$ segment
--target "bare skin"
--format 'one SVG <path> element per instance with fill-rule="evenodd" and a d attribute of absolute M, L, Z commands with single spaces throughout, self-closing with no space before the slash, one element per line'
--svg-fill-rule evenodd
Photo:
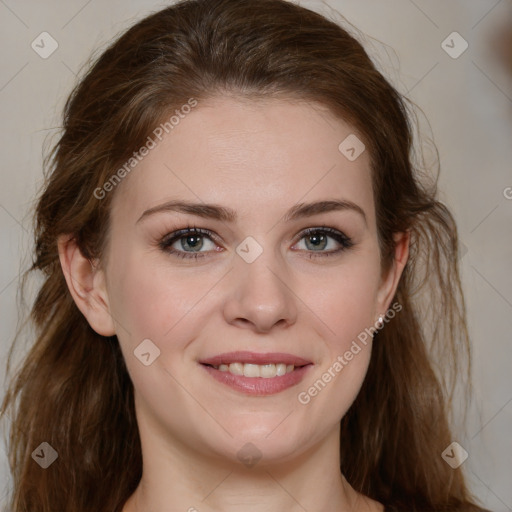
<path fill-rule="evenodd" d="M 371 336 L 354 355 L 354 340 L 388 310 L 408 256 L 408 235 L 397 233 L 394 265 L 385 275 L 381 267 L 368 152 L 350 162 L 337 147 L 354 129 L 318 105 L 275 99 L 266 101 L 224 97 L 201 102 L 118 186 L 113 199 L 110 236 L 103 261 L 90 263 L 66 236 L 58 240 L 61 263 L 75 301 L 92 326 L 100 335 L 117 335 L 135 390 L 135 402 L 144 462 L 142 480 L 122 512 L 198 511 L 203 512 L 351 511 L 362 512 L 383 511 L 383 505 L 355 491 L 339 471 L 339 422 L 358 394 L 368 368 L 372 343 Z M 244 393 L 212 378 L 200 360 L 231 351 L 292 354 L 311 362 L 301 383 L 265 396 Z M 172 200 L 212 204 L 235 210 L 236 220 L 220 220 L 158 207 Z M 297 204 L 333 200 L 345 201 L 345 207 L 289 220 L 284 215 Z M 150 365 L 142 364 L 133 351 L 147 338 L 161 353 Z M 235 250 L 249 237 L 256 241 L 263 252 L 250 264 Z M 352 244 L 341 243 L 329 233 L 304 234 L 305 229 L 324 227 L 343 234 Z M 190 233 L 169 243 L 169 234 L 190 227 L 202 228 L 213 235 Z M 239 455 L 250 444 L 256 447 L 257 463 L 250 467 Z M 318 391 L 308 391 L 320 378 L 326 384 Z"/>

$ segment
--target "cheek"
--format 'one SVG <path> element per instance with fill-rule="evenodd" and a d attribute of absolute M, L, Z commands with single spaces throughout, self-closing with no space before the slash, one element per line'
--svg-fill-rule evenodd
<path fill-rule="evenodd" d="M 363 331 L 374 324 L 376 304 L 379 280 L 379 272 L 378 261 L 369 253 L 367 256 L 361 255 L 356 255 L 349 261 L 316 277 L 313 281 L 310 277 L 302 277 L 300 295 L 311 310 L 322 322 L 325 328 L 322 332 L 330 347 L 330 352 L 341 350 Z"/>
<path fill-rule="evenodd" d="M 315 294 L 309 293 L 309 303 L 314 314 L 321 320 L 322 330 L 319 337 L 324 346 L 323 357 L 312 381 L 302 387 L 303 399 L 301 403 L 309 403 L 312 412 L 326 415 L 327 422 L 336 423 L 349 407 L 357 395 L 366 374 L 371 355 L 372 337 L 376 316 L 375 309 L 380 272 L 378 261 L 372 253 L 353 258 L 346 266 L 341 265 L 337 270 L 316 281 Z M 304 291 L 308 283 L 304 281 Z"/>
<path fill-rule="evenodd" d="M 214 282 L 214 276 L 200 276 L 191 269 L 172 268 L 171 263 L 167 264 L 164 258 L 156 257 L 152 254 L 139 254 L 125 255 L 111 271 L 110 288 L 111 308 L 116 320 L 130 335 L 133 340 L 148 338 L 158 340 L 166 337 L 176 324 L 191 312 Z"/>
<path fill-rule="evenodd" d="M 201 416 L 202 410 L 187 394 L 189 376 L 181 363 L 188 355 L 187 348 L 197 336 L 202 324 L 198 319 L 203 315 L 201 300 L 215 282 L 215 277 L 198 276 L 190 270 L 173 268 L 145 253 L 139 256 L 135 253 L 130 256 L 124 256 L 117 268 L 111 270 L 111 307 L 119 328 L 118 337 L 127 368 L 138 396 L 142 398 L 140 405 L 151 420 L 171 424 L 185 436 L 194 426 L 193 418 Z M 158 349 L 149 344 L 151 363 L 147 366 L 136 357 L 143 341 L 149 339 Z M 181 411 L 186 420 L 177 421 L 169 405 Z M 154 360 L 154 354 L 159 354 Z"/>

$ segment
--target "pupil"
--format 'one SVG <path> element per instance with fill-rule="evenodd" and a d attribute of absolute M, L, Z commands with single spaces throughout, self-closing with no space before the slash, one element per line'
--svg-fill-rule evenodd
<path fill-rule="evenodd" d="M 325 240 L 325 236 L 323 235 L 310 235 L 309 239 L 312 241 L 312 245 L 316 247 L 319 247 Z"/>
<path fill-rule="evenodd" d="M 199 244 L 201 237 L 199 236 L 194 235 L 186 237 L 186 244 L 193 248 L 200 247 L 200 242 Z M 192 239 L 192 243 L 191 241 Z"/>

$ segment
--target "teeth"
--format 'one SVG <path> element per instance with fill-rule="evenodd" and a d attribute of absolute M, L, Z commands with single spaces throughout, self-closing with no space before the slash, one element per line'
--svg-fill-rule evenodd
<path fill-rule="evenodd" d="M 260 375 L 260 370 L 258 366 L 259 365 L 251 364 L 244 364 L 243 369 L 243 373 L 245 377 L 259 377 Z"/>
<path fill-rule="evenodd" d="M 281 376 L 286 374 L 287 368 L 285 364 L 280 364 L 276 365 L 276 372 L 277 376 Z"/>
<path fill-rule="evenodd" d="M 235 375 L 242 375 L 246 377 L 251 377 L 272 378 L 278 376 L 282 376 L 293 371 L 295 369 L 294 365 L 287 365 L 283 363 L 275 364 L 266 364 L 262 365 L 252 364 L 230 363 L 229 365 L 223 364 L 213 367 L 223 372 L 228 372 Z"/>
<path fill-rule="evenodd" d="M 261 365 L 259 368 L 259 376 L 263 378 L 271 378 L 275 377 L 277 373 L 276 370 L 276 365 L 274 364 L 267 364 L 265 365 Z"/>
<path fill-rule="evenodd" d="M 243 375 L 244 373 L 244 365 L 241 363 L 231 363 L 229 366 L 228 371 L 233 374 L 236 375 Z"/>

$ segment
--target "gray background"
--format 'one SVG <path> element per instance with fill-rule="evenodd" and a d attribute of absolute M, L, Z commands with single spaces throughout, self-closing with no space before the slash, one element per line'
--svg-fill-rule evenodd
<path fill-rule="evenodd" d="M 428 119 L 441 160 L 440 197 L 451 207 L 459 226 L 462 243 L 461 260 L 473 346 L 474 368 L 474 401 L 466 431 L 455 438 L 470 453 L 464 467 L 472 489 L 488 508 L 496 512 L 512 510 L 512 440 L 512 393 L 510 333 L 512 329 L 512 187 L 512 41 L 499 43 L 505 30 L 512 31 L 512 3 L 507 0 L 330 0 L 299 2 L 340 21 L 340 13 L 365 34 L 363 43 L 380 68 L 398 89 L 421 107 Z M 76 80 L 76 75 L 94 50 L 101 48 L 116 34 L 144 15 L 167 4 L 140 0 L 116 0 L 28 1 L 0 0 L 0 50 L 2 61 L 0 72 L 0 108 L 2 145 L 0 199 L 0 357 L 3 362 L 15 332 L 17 320 L 16 293 L 19 276 L 30 260 L 31 240 L 29 211 L 36 191 L 42 182 L 42 146 L 55 140 L 64 102 Z M 58 42 L 58 50 L 44 60 L 30 46 L 44 30 Z M 455 60 L 440 45 L 455 30 L 469 43 L 468 49 Z M 0 449 L 0 503 L 10 485 L 3 443 Z M 509 44 L 508 64 L 500 55 L 500 45 Z M 4 377 L 3 363 L 0 376 Z"/>

